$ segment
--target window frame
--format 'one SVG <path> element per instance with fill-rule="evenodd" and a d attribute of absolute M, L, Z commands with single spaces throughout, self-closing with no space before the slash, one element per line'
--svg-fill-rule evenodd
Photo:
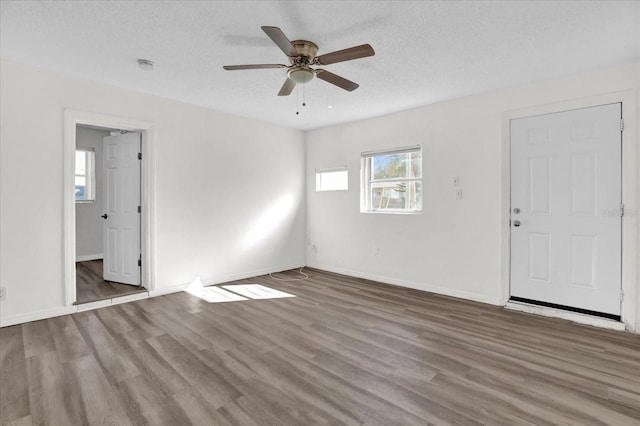
<path fill-rule="evenodd" d="M 338 167 L 322 168 L 318 168 L 315 170 L 316 178 L 316 192 L 321 192 L 344 191 L 348 191 L 349 187 L 348 181 L 349 177 L 348 176 L 348 170 L 347 166 L 336 166 Z M 321 189 L 322 183 L 322 175 L 326 173 L 335 173 L 338 172 L 346 172 L 346 187 L 342 188 Z"/>
<path fill-rule="evenodd" d="M 95 148 L 89 147 L 76 147 L 75 152 L 76 157 L 79 152 L 83 152 L 85 156 L 85 162 L 86 166 L 84 174 L 78 172 L 75 162 L 75 156 L 74 159 L 74 179 L 82 176 L 85 180 L 85 199 L 78 199 L 76 194 L 75 203 L 94 203 L 96 200 L 96 157 Z"/>
<path fill-rule="evenodd" d="M 423 206 L 413 208 L 409 208 L 411 196 L 405 197 L 405 208 L 380 208 L 373 205 L 373 191 L 377 188 L 389 188 L 389 184 L 410 183 L 420 183 L 420 194 L 423 194 L 422 183 L 423 176 L 421 172 L 420 177 L 411 177 L 407 176 L 398 178 L 375 179 L 373 176 L 372 164 L 375 157 L 402 154 L 408 154 L 416 152 L 420 153 L 421 169 L 422 171 L 422 147 L 418 145 L 363 152 L 361 152 L 361 204 L 360 209 L 362 213 L 403 214 L 421 214 L 423 210 Z M 411 170 L 408 166 L 407 173 Z M 385 198 L 381 197 L 381 202 Z"/>

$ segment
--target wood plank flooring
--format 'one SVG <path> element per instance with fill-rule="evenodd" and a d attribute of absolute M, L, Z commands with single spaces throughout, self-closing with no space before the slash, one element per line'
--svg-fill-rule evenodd
<path fill-rule="evenodd" d="M 147 291 L 144 287 L 139 287 L 107 281 L 103 279 L 103 260 L 91 260 L 93 261 L 76 262 L 76 304 L 80 304 L 85 303 L 108 299 L 115 297 L 138 293 Z"/>
<path fill-rule="evenodd" d="M 310 269 L 307 281 L 283 282 L 265 276 L 236 282 L 240 284 L 256 283 L 297 296 L 293 298 L 210 303 L 184 292 L 61 317 L 0 329 L 0 424 L 97 425 L 240 425 L 244 426 L 373 425 L 640 425 L 640 335 L 603 330 L 490 306 Z M 297 275 L 294 270 L 281 276 Z"/>

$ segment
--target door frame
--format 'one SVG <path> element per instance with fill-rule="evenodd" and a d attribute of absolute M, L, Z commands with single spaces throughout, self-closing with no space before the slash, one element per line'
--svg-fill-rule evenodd
<path fill-rule="evenodd" d="M 510 135 L 510 120 L 538 115 L 554 113 L 614 103 L 622 103 L 622 115 L 625 127 L 622 133 L 622 202 L 627 209 L 622 219 L 622 288 L 624 295 L 621 308 L 621 319 L 627 330 L 640 333 L 640 292 L 637 279 L 638 243 L 638 202 L 638 169 L 640 152 L 636 146 L 638 139 L 636 93 L 633 89 L 553 103 L 528 107 L 507 111 L 502 114 L 502 146 L 501 213 L 501 280 L 500 303 L 506 305 L 510 296 L 510 211 L 511 178 L 510 173 L 511 158 L 510 151 L 511 140 Z"/>
<path fill-rule="evenodd" d="M 142 262 L 141 273 L 141 284 L 149 291 L 155 290 L 155 154 L 155 126 L 154 122 L 69 109 L 64 110 L 64 145 L 63 150 L 64 170 L 63 181 L 64 185 L 63 230 L 63 276 L 65 284 L 65 306 L 72 307 L 76 300 L 76 238 L 75 191 L 75 169 L 76 129 L 77 125 L 86 125 L 140 132 L 141 136 L 141 150 L 143 154 L 141 162 L 141 204 L 142 210 L 140 219 L 141 223 L 140 229 Z"/>

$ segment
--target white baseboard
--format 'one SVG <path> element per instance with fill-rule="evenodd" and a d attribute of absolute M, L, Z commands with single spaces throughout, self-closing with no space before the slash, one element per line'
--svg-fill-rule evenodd
<path fill-rule="evenodd" d="M 154 297 L 161 296 L 178 292 L 186 290 L 186 288 L 191 284 L 182 284 L 180 285 L 162 288 L 154 290 L 149 290 L 149 293 L 148 291 L 150 297 Z"/>
<path fill-rule="evenodd" d="M 373 274 L 347 269 L 334 267 L 326 265 L 308 265 L 309 267 L 359 278 L 367 279 L 397 286 L 405 287 L 452 297 L 479 302 L 494 305 L 501 306 L 500 299 L 498 296 L 493 297 L 472 292 L 458 290 L 440 286 L 399 279 Z"/>
<path fill-rule="evenodd" d="M 8 316 L 6 317 L 0 318 L 0 327 L 4 327 L 29 322 L 45 319 L 66 315 L 77 312 L 77 306 L 72 306 L 70 307 L 60 307 L 46 310 Z"/>
<path fill-rule="evenodd" d="M 214 285 L 228 282 L 270 274 L 286 271 L 294 269 L 299 269 L 306 265 L 295 264 L 286 265 L 272 268 L 267 268 L 239 274 L 231 275 L 221 279 L 213 281 L 204 282 L 204 285 Z"/>
<path fill-rule="evenodd" d="M 80 255 L 76 256 L 76 262 L 80 262 L 87 261 L 102 259 L 104 257 L 102 253 L 98 254 L 82 255 Z"/>
<path fill-rule="evenodd" d="M 506 309 L 551 317 L 566 319 L 573 322 L 603 328 L 621 331 L 625 331 L 626 328 L 624 323 L 610 319 L 557 309 L 548 307 L 519 302 L 509 301 L 505 306 Z"/>
<path fill-rule="evenodd" d="M 248 278 L 251 278 L 271 273 L 275 273 L 295 269 L 299 269 L 305 265 L 293 264 L 295 265 L 286 265 L 278 267 L 258 270 L 239 274 L 230 275 L 213 280 L 203 280 L 202 283 L 205 286 L 215 285 Z M 150 297 L 165 295 L 186 290 L 189 287 L 190 283 L 180 284 L 180 285 L 157 289 L 149 291 Z"/>

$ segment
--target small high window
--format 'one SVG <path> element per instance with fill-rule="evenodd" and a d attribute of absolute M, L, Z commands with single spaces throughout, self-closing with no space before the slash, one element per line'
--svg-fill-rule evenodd
<path fill-rule="evenodd" d="M 362 174 L 361 197 L 361 212 L 406 213 L 422 212 L 422 154 L 420 146 L 414 146 L 389 150 L 364 152 L 361 158 Z"/>
<path fill-rule="evenodd" d="M 91 148 L 77 148 L 75 155 L 75 198 L 76 202 L 90 202 L 95 201 L 95 151 Z"/>
<path fill-rule="evenodd" d="M 348 190 L 348 171 L 346 165 L 341 167 L 327 168 L 316 170 L 316 191 L 327 191 Z"/>

